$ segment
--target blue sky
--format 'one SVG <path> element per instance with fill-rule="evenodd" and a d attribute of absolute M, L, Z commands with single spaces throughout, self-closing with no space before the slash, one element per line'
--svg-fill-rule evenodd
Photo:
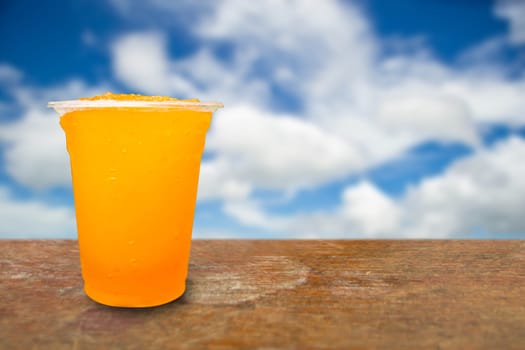
<path fill-rule="evenodd" d="M 226 108 L 216 113 L 208 138 L 202 165 L 194 233 L 195 237 L 286 238 L 525 238 L 525 169 L 521 162 L 525 155 L 525 1 L 416 1 L 412 0 L 312 1 L 180 1 L 154 0 L 147 3 L 133 0 L 50 2 L 21 1 L 3 1 L 0 5 L 0 237 L 31 238 L 76 237 L 67 153 L 57 116 L 46 108 L 47 101 L 90 96 L 107 90 L 224 101 Z"/>

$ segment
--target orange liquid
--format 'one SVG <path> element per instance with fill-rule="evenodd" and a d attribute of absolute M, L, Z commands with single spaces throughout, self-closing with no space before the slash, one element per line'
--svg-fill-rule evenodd
<path fill-rule="evenodd" d="M 205 135 L 210 125 L 212 113 L 179 109 L 125 108 L 107 108 L 74 111 L 63 115 L 60 122 L 66 134 L 67 149 L 70 155 L 82 270 L 85 292 L 94 300 L 106 305 L 129 307 L 144 307 L 164 304 L 181 296 L 185 289 L 201 156 L 204 148 Z"/>

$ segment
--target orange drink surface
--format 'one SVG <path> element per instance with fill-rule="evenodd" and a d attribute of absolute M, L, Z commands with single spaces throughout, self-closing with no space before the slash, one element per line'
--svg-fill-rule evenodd
<path fill-rule="evenodd" d="M 106 305 L 128 307 L 144 307 L 164 304 L 181 296 L 185 289 L 201 157 L 204 149 L 206 133 L 210 125 L 212 113 L 220 104 L 203 104 L 195 100 L 180 101 L 169 98 L 106 94 L 95 98 L 78 100 L 80 108 L 64 108 L 60 123 L 66 134 L 66 144 L 70 157 L 82 271 L 85 291 L 94 300 Z"/>

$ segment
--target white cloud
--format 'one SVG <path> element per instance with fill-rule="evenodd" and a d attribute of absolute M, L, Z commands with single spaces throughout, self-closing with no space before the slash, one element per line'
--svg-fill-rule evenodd
<path fill-rule="evenodd" d="M 400 227 L 402 213 L 396 202 L 382 192 L 371 183 L 364 181 L 354 186 L 348 187 L 342 193 L 340 206 L 331 212 L 321 211 L 307 215 L 303 214 L 292 216 L 284 220 L 276 220 L 282 223 L 281 230 L 294 237 L 321 238 L 366 237 L 384 237 L 390 235 Z M 269 218 L 271 223 L 275 218 Z"/>
<path fill-rule="evenodd" d="M 169 71 L 169 66 L 167 53 L 165 39 L 161 34 L 153 32 L 148 33 L 130 34 L 114 42 L 112 49 L 113 55 L 113 67 L 116 77 L 120 79 L 131 87 L 135 88 L 155 94 L 161 94 L 165 91 L 170 90 L 170 84 L 168 75 Z"/>
<path fill-rule="evenodd" d="M 66 151 L 64 134 L 60 128 L 58 116 L 52 111 L 44 111 L 31 109 L 26 112 L 23 118 L 10 124 L 0 125 L 0 141 L 4 146 L 6 169 L 8 173 L 21 184 L 37 189 L 45 189 L 50 187 L 68 185 L 71 181 L 69 169 L 69 161 Z"/>
<path fill-rule="evenodd" d="M 225 211 L 242 223 L 281 233 L 286 237 L 320 238 L 365 237 L 410 237 L 414 238 L 445 237 L 464 237 L 480 233 L 495 236 L 499 234 L 518 235 L 525 231 L 525 219 L 522 214 L 525 203 L 525 164 L 522 160 L 525 156 L 525 140 L 513 137 L 497 144 L 492 148 L 483 150 L 469 157 L 457 161 L 443 174 L 428 178 L 412 188 L 400 198 L 391 198 L 367 180 L 345 188 L 341 196 L 341 204 L 331 211 L 323 210 L 306 214 L 281 215 L 266 213 L 263 204 L 248 200 L 232 202 L 226 205 Z"/>
<path fill-rule="evenodd" d="M 508 41 L 505 36 L 498 36 L 494 37 L 491 37 L 464 50 L 459 57 L 459 62 L 464 63 L 467 67 L 473 63 L 477 65 L 489 64 L 494 65 L 498 63 L 502 58 L 503 53 Z"/>
<path fill-rule="evenodd" d="M 360 232 L 367 236 L 378 234 L 391 232 L 399 227 L 400 219 L 400 212 L 394 201 L 384 194 L 371 184 L 366 182 L 363 182 L 356 186 L 348 188 L 343 192 L 343 204 L 339 214 L 347 224 L 352 227 L 351 231 Z"/>
<path fill-rule="evenodd" d="M 275 230 L 280 228 L 280 222 L 282 226 L 283 218 L 273 217 L 266 214 L 264 210 L 261 208 L 259 203 L 248 199 L 248 200 L 227 201 L 224 207 L 224 211 L 231 216 L 237 219 L 241 223 L 247 225 L 268 229 Z"/>
<path fill-rule="evenodd" d="M 500 17 L 506 19 L 509 23 L 510 29 L 509 34 L 509 38 L 511 42 L 517 45 L 525 44 L 525 2 L 521 0 L 500 0 L 496 2 L 494 10 L 495 14 Z"/>
<path fill-rule="evenodd" d="M 76 234 L 76 230 L 74 212 L 71 208 L 63 207 L 52 207 L 42 202 L 34 200 L 18 200 L 13 198 L 9 193 L 8 189 L 0 186 L 0 237 L 5 238 L 75 238 Z"/>
<path fill-rule="evenodd" d="M 252 185 L 237 178 L 235 178 L 231 172 L 232 170 L 228 162 L 224 159 L 214 159 L 214 160 L 202 162 L 200 172 L 198 195 L 198 199 L 203 200 L 215 199 L 220 198 L 228 200 L 233 200 L 246 199 L 250 194 L 252 190 Z"/>
<path fill-rule="evenodd" d="M 382 64 L 379 71 L 383 82 L 378 89 L 381 103 L 383 98 L 394 96 L 399 99 L 403 98 L 415 98 L 432 96 L 432 99 L 442 99 L 445 95 L 448 100 L 446 108 L 452 108 L 459 103 L 465 107 L 465 112 L 472 121 L 469 132 L 479 124 L 488 123 L 523 124 L 525 120 L 524 110 L 525 102 L 522 96 L 522 92 L 525 87 L 525 81 L 524 77 L 509 78 L 504 66 L 494 65 L 489 62 L 482 62 L 478 65 L 470 61 L 470 66 L 460 69 L 446 66 L 430 57 L 399 56 L 386 59 Z"/>
<path fill-rule="evenodd" d="M 522 212 L 525 207 L 525 164 L 523 160 L 525 156 L 525 140 L 513 137 L 497 144 L 494 148 L 482 151 L 455 163 L 441 176 L 426 179 L 418 186 L 408 191 L 404 203 L 407 229 L 414 234 L 420 233 L 422 235 L 431 233 L 447 235 L 459 235 L 471 233 L 476 230 L 481 230 L 491 234 L 503 233 L 508 234 L 517 234 L 525 231 L 525 219 Z"/>
<path fill-rule="evenodd" d="M 478 144 L 478 139 L 470 111 L 464 101 L 456 97 L 452 96 L 434 94 L 430 95 L 422 94 L 414 91 L 412 94 L 403 93 L 398 95 L 394 93 L 384 99 L 379 108 L 378 115 L 378 121 L 386 128 L 392 131 L 400 133 L 408 133 L 407 138 L 410 135 L 417 135 L 422 139 L 436 139 L 454 141 L 462 141 L 467 144 Z"/>
<path fill-rule="evenodd" d="M 0 84 L 17 83 L 22 79 L 23 75 L 20 71 L 11 65 L 3 63 L 0 63 Z"/>
<path fill-rule="evenodd" d="M 209 136 L 207 146 L 212 150 L 217 152 L 219 158 L 227 159 L 229 166 L 229 175 L 247 180 L 260 187 L 282 189 L 315 185 L 356 170 L 361 166 L 361 159 L 352 146 L 346 142 L 324 131 L 316 125 L 305 120 L 285 115 L 271 115 L 247 106 L 233 107 L 217 116 L 212 130 Z"/>
<path fill-rule="evenodd" d="M 367 93 L 367 78 L 377 50 L 377 42 L 373 36 L 368 22 L 360 12 L 353 6 L 334 1 L 325 1 L 321 4 L 314 1 L 261 1 L 254 5 L 237 0 L 231 0 L 218 3 L 214 11 L 207 14 L 197 25 L 195 32 L 205 41 L 231 42 L 238 57 L 244 57 L 246 76 L 261 75 L 267 83 L 279 84 L 281 88 L 302 99 L 307 108 L 306 113 L 323 113 L 328 105 L 329 111 L 364 101 Z"/>
<path fill-rule="evenodd" d="M 224 211 L 243 224 L 279 233 L 285 238 L 337 238 L 360 237 L 386 237 L 390 235 L 395 235 L 401 224 L 402 216 L 402 210 L 396 202 L 367 181 L 362 181 L 356 185 L 348 187 L 342 193 L 340 206 L 331 211 L 321 210 L 312 213 L 287 215 L 270 214 L 266 212 L 262 203 L 250 200 L 229 201 L 225 206 Z"/>
<path fill-rule="evenodd" d="M 525 100 L 523 97 L 523 91 L 525 91 L 525 79 L 517 79 L 513 80 L 504 78 L 502 72 L 496 76 L 483 76 L 480 74 L 474 74 L 470 76 L 466 76 L 462 79 L 451 79 L 443 82 L 441 86 L 443 92 L 457 97 L 465 102 L 470 110 L 474 119 L 479 123 L 502 123 L 516 126 L 525 124 Z"/>
<path fill-rule="evenodd" d="M 291 191 L 303 188 L 309 188 L 346 174 L 350 171 L 356 171 L 363 165 L 360 155 L 346 142 L 324 131 L 314 124 L 299 118 L 286 115 L 271 115 L 249 106 L 230 107 L 228 112 L 216 116 L 205 147 L 216 155 L 214 159 L 202 163 L 199 191 L 199 199 L 222 198 L 228 200 L 246 199 L 255 187 Z"/>
<path fill-rule="evenodd" d="M 129 33 L 116 39 L 111 48 L 113 70 L 117 78 L 129 86 L 141 92 L 148 94 L 166 94 L 182 97 L 198 97 L 202 100 L 214 100 L 218 99 L 227 104 L 243 101 L 257 105 L 267 103 L 269 86 L 260 78 L 246 78 L 249 74 L 248 68 L 251 63 L 252 59 L 249 53 L 245 52 L 236 56 L 234 62 L 228 64 L 219 60 L 205 48 L 201 49 L 191 56 L 173 60 L 167 53 L 167 38 L 162 33 L 149 31 Z"/>

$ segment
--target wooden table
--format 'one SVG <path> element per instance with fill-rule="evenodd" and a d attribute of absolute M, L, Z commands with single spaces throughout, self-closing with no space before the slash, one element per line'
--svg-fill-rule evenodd
<path fill-rule="evenodd" d="M 167 348 L 194 349 L 259 349 L 448 348 L 525 349 L 525 241 L 275 241 L 197 240 L 193 243 L 187 292 L 179 300 L 160 307 L 147 309 L 125 309 L 105 307 L 89 300 L 83 292 L 76 241 L 46 240 L 42 241 L 0 241 L 0 349 L 86 349 L 111 347 L 133 349 Z"/>

